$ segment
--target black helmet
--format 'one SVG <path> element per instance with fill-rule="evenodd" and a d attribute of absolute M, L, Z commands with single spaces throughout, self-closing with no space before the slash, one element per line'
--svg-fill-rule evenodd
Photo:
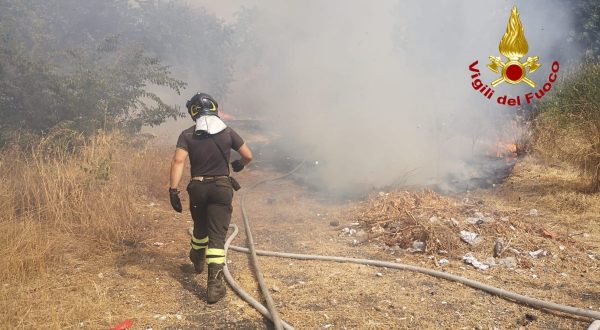
<path fill-rule="evenodd" d="M 216 101 L 210 95 L 203 93 L 196 93 L 186 104 L 187 110 L 194 121 L 201 116 L 208 115 L 214 115 L 218 117 L 218 105 Z"/>

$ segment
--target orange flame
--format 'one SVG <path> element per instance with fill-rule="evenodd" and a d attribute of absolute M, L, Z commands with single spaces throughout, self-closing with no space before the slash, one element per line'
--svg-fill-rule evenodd
<path fill-rule="evenodd" d="M 511 60 L 517 60 L 525 55 L 528 51 L 528 43 L 525 37 L 523 25 L 522 25 L 516 5 L 512 10 L 507 26 L 505 34 L 503 36 L 499 45 L 499 49 L 500 53 Z"/>
<path fill-rule="evenodd" d="M 517 156 L 517 147 L 516 143 L 511 142 L 507 143 L 503 142 L 498 142 L 496 146 L 496 157 L 499 158 L 511 159 Z"/>

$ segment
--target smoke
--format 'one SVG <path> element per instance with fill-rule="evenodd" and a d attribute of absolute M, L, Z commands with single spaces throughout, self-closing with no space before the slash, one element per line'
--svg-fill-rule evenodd
<path fill-rule="evenodd" d="M 258 65 L 251 67 L 246 65 L 235 68 L 237 80 L 226 103 L 240 117 L 261 117 L 267 120 L 268 129 L 278 133 L 280 142 L 290 155 L 313 162 L 319 184 L 328 190 L 350 192 L 398 183 L 411 184 L 440 183 L 451 177 L 467 178 L 474 175 L 471 163 L 486 152 L 505 135 L 506 123 L 513 117 L 515 109 L 499 106 L 472 89 L 468 66 L 477 59 L 485 84 L 497 78 L 485 66 L 489 55 L 500 56 L 498 45 L 503 34 L 513 5 L 518 7 L 529 45 L 529 56 L 539 56 L 542 67 L 528 77 L 542 84 L 548 76 L 553 59 L 564 62 L 578 51 L 566 46 L 571 22 L 559 1 L 489 1 L 483 2 L 461 1 L 368 1 L 364 0 L 292 1 L 260 0 L 243 4 L 254 7 L 255 19 L 252 27 L 257 50 L 239 55 L 240 59 L 252 57 Z M 529 87 L 504 84 L 495 88 L 497 95 L 519 95 Z M 219 13 L 219 5 L 205 2 L 209 9 Z M 226 9 L 229 15 L 232 9 L 230 3 Z"/>

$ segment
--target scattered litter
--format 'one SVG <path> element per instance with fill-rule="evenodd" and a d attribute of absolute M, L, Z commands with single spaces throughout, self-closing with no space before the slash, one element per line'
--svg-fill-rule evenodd
<path fill-rule="evenodd" d="M 464 256 L 463 257 L 463 261 L 468 264 L 469 264 L 478 269 L 482 270 L 486 270 L 490 268 L 490 266 L 481 262 L 475 257 L 470 253 L 468 253 Z"/>
<path fill-rule="evenodd" d="M 470 224 L 477 225 L 479 225 L 485 223 L 490 223 L 494 221 L 494 219 L 485 215 L 481 212 L 474 212 L 474 213 L 473 217 L 470 217 L 466 218 L 466 222 Z"/>
<path fill-rule="evenodd" d="M 379 272 L 378 271 L 375 275 L 378 277 L 383 277 L 383 274 Z"/>
<path fill-rule="evenodd" d="M 152 202 L 148 204 L 148 207 L 152 207 L 156 205 L 156 204 Z"/>
<path fill-rule="evenodd" d="M 271 289 L 272 289 L 272 291 L 276 292 L 280 292 L 280 288 L 274 285 L 273 285 Z"/>
<path fill-rule="evenodd" d="M 353 228 L 346 227 L 341 230 L 342 234 L 344 234 L 348 236 L 354 236 L 357 232 L 357 230 Z"/>
<path fill-rule="evenodd" d="M 530 323 L 536 320 L 537 320 L 537 316 L 527 313 L 524 317 L 517 322 L 517 324 L 522 326 L 526 326 Z"/>
<path fill-rule="evenodd" d="M 126 330 L 131 328 L 132 326 L 133 328 L 133 321 L 131 320 L 126 320 L 116 325 L 109 330 Z M 81 321 L 80 326 L 83 326 L 83 322 L 82 323 Z"/>
<path fill-rule="evenodd" d="M 394 245 L 388 249 L 392 251 L 392 255 L 395 251 L 396 252 L 401 250 L 400 246 L 397 245 Z"/>
<path fill-rule="evenodd" d="M 592 260 L 596 260 L 596 256 L 593 254 L 588 254 L 588 257 Z"/>
<path fill-rule="evenodd" d="M 161 321 L 163 321 L 167 319 L 167 316 L 163 315 L 164 316 L 160 316 L 158 319 Z"/>
<path fill-rule="evenodd" d="M 547 255 L 547 251 L 543 250 L 544 249 L 540 249 L 535 251 L 529 252 L 529 255 L 533 258 L 537 258 L 542 256 L 546 256 Z"/>
<path fill-rule="evenodd" d="M 516 268 L 518 264 L 517 265 L 517 260 L 513 257 L 506 257 L 497 260 L 497 264 L 503 267 L 510 268 Z"/>
<path fill-rule="evenodd" d="M 527 207 L 521 208 L 518 215 L 507 215 L 508 211 L 499 211 L 481 201 L 470 198 L 468 204 L 461 204 L 460 200 L 443 196 L 431 191 L 423 192 L 396 191 L 388 192 L 376 190 L 374 195 L 353 214 L 349 221 L 360 222 L 360 227 L 354 227 L 348 223 L 342 223 L 338 230 L 346 229 L 337 233 L 341 236 L 348 237 L 347 244 L 354 238 L 364 243 L 364 238 L 357 235 L 360 229 L 364 230 L 371 243 L 386 250 L 391 255 L 397 245 L 402 249 L 394 254 L 434 252 L 438 259 L 436 265 L 440 264 L 439 259 L 452 255 L 461 257 L 468 252 L 474 253 L 481 259 L 477 261 L 489 268 L 494 265 L 518 269 L 526 267 L 533 260 L 527 254 L 534 249 L 515 250 L 513 246 L 521 249 L 542 237 L 555 240 L 564 236 L 554 229 L 540 223 L 529 224 L 527 219 L 538 219 L 531 216 L 546 217 L 546 211 Z M 547 258 L 559 257 L 558 244 L 551 248 L 544 245 L 537 246 L 535 250 L 542 248 L 546 249 Z M 583 258 L 593 258 L 600 260 L 600 254 L 596 253 L 589 257 L 582 255 Z M 507 259 L 500 265 L 500 259 L 510 256 L 518 259 Z M 462 263 L 456 264 L 453 259 L 453 265 L 468 267 Z M 447 250 L 446 255 L 441 255 L 441 249 Z M 575 234 L 583 236 L 584 230 Z M 543 258 L 543 253 L 536 257 Z"/>
<path fill-rule="evenodd" d="M 498 238 L 495 243 L 494 247 L 493 256 L 495 257 L 499 257 L 501 254 L 503 250 L 504 246 L 504 241 L 502 238 Z"/>
<path fill-rule="evenodd" d="M 352 241 L 352 245 L 354 246 L 358 245 L 358 241 L 355 239 L 353 240 Z"/>
<path fill-rule="evenodd" d="M 483 224 L 484 222 L 485 221 L 481 218 L 469 217 L 471 218 L 467 218 L 466 221 L 471 224 L 476 225 Z"/>
<path fill-rule="evenodd" d="M 559 250 L 564 251 L 565 250 L 565 246 L 560 245 L 559 248 Z"/>
<path fill-rule="evenodd" d="M 588 233 L 583 233 L 583 237 L 585 238 L 589 238 L 590 236 L 590 234 Z"/>
<path fill-rule="evenodd" d="M 408 251 L 413 253 L 418 252 L 423 252 L 425 249 L 425 243 L 420 241 L 413 241 L 412 247 L 407 249 L 409 250 Z"/>
<path fill-rule="evenodd" d="M 160 242 L 155 242 L 151 245 L 155 246 L 160 247 L 164 245 L 164 243 Z"/>
<path fill-rule="evenodd" d="M 489 257 L 483 262 L 486 264 L 491 267 L 492 267 L 496 266 L 496 262 L 494 257 Z"/>
<path fill-rule="evenodd" d="M 351 226 L 358 226 L 361 224 L 358 222 L 354 222 L 349 225 Z"/>
<path fill-rule="evenodd" d="M 332 325 L 334 324 L 327 324 L 323 326 L 323 329 L 328 329 L 334 326 Z"/>
<path fill-rule="evenodd" d="M 467 231 L 462 230 L 460 233 L 460 238 L 465 242 L 471 245 L 475 245 L 479 243 L 481 240 L 481 236 L 480 238 L 479 234 Z"/>
<path fill-rule="evenodd" d="M 441 265 L 445 265 L 449 264 L 449 263 L 448 259 L 443 258 L 445 259 L 441 259 L 437 262 Z"/>
<path fill-rule="evenodd" d="M 182 320 L 183 318 L 183 316 L 179 314 L 176 314 L 176 319 L 178 320 Z"/>
<path fill-rule="evenodd" d="M 450 218 L 451 223 L 455 226 L 458 227 L 459 225 L 458 221 L 456 219 L 452 218 Z"/>
<path fill-rule="evenodd" d="M 543 237 L 553 239 L 555 236 L 555 234 L 551 232 L 546 230 L 547 229 L 542 228 L 541 230 L 541 234 Z"/>

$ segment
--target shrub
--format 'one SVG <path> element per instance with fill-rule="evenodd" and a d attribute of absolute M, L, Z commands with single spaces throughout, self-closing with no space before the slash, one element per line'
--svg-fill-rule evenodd
<path fill-rule="evenodd" d="M 557 89 L 551 99 L 537 106 L 538 115 L 534 122 L 534 130 L 532 147 L 544 160 L 566 162 L 579 168 L 584 176 L 589 179 L 590 187 L 593 191 L 600 191 L 600 63 L 584 65 L 558 83 Z"/>

